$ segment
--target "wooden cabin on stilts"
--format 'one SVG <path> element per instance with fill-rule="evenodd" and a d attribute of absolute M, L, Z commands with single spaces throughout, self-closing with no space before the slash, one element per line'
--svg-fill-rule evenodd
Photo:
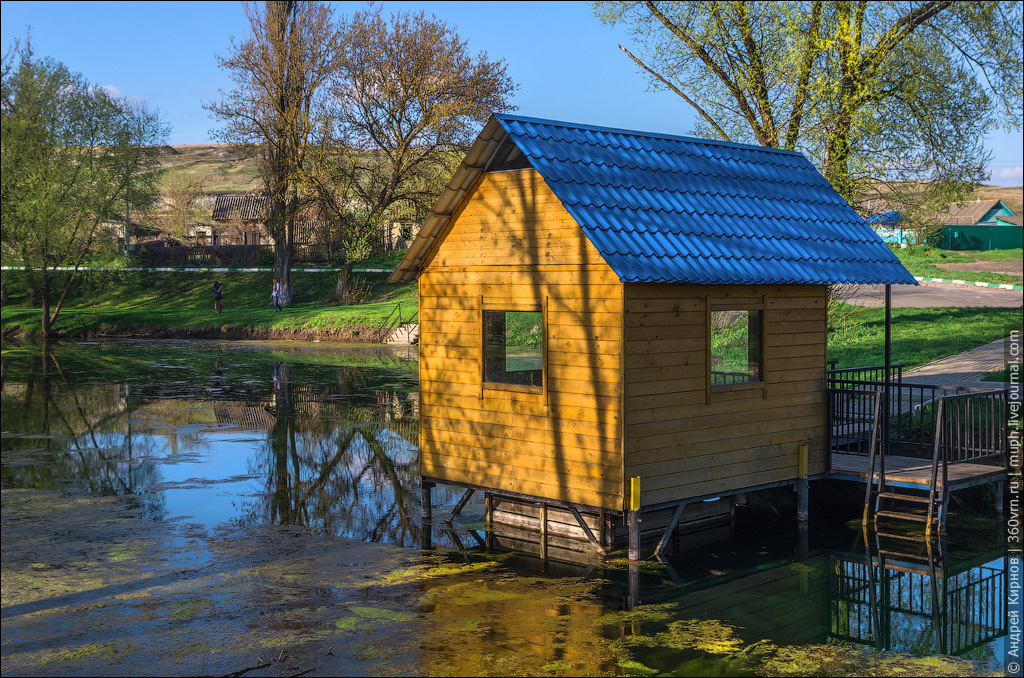
<path fill-rule="evenodd" d="M 885 244 L 802 155 L 791 151 L 497 114 L 488 121 L 390 280 L 419 282 L 420 473 L 422 477 L 424 519 L 431 519 L 430 489 L 437 483 L 466 488 L 456 514 L 474 490 L 485 493 L 488 516 L 529 522 L 545 535 L 570 523 L 600 551 L 625 540 L 632 560 L 639 557 L 641 536 L 654 527 L 660 553 L 680 521 L 708 519 L 707 505 L 719 500 L 728 515 L 734 495 L 781 486 L 794 486 L 805 518 L 808 480 L 828 474 L 826 362 L 828 286 L 834 284 L 917 284 Z"/>

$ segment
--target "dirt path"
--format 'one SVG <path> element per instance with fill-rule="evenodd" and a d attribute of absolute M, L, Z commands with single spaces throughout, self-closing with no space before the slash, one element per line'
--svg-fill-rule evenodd
<path fill-rule="evenodd" d="M 951 271 L 985 272 L 1000 273 L 1011 275 L 1024 276 L 1024 262 L 1020 261 L 994 262 L 981 260 L 973 262 L 935 264 L 940 268 Z"/>

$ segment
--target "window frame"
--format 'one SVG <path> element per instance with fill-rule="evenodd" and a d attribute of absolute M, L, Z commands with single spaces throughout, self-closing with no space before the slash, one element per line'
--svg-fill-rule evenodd
<path fill-rule="evenodd" d="M 480 340 L 479 361 L 480 398 L 484 397 L 486 391 L 512 392 L 537 396 L 543 398 L 543 403 L 547 405 L 548 381 L 548 347 L 549 343 L 548 328 L 547 297 L 539 303 L 525 303 L 521 302 L 507 303 L 484 301 L 481 296 L 478 328 Z M 487 335 L 486 316 L 488 312 L 541 313 L 541 384 L 537 386 L 488 381 L 486 377 L 486 339 Z"/>
<path fill-rule="evenodd" d="M 706 307 L 706 352 L 706 391 L 708 404 L 723 399 L 727 399 L 732 395 L 745 392 L 760 391 L 762 397 L 766 397 L 766 387 L 768 374 L 765 351 L 767 322 L 766 305 L 763 297 L 739 299 L 716 299 L 708 296 Z M 721 311 L 737 311 L 758 312 L 759 318 L 758 327 L 759 339 L 757 349 L 758 354 L 759 376 L 758 381 L 748 381 L 732 384 L 715 384 L 712 367 L 713 351 L 712 335 L 714 331 L 712 323 L 713 313 Z"/>

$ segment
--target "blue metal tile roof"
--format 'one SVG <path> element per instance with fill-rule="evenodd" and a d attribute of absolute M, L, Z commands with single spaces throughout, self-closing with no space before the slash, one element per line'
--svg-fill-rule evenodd
<path fill-rule="evenodd" d="M 572 124 L 497 113 L 497 119 L 622 281 L 716 284 L 770 284 L 917 283 L 878 236 L 801 154 L 788 151 L 683 137 Z"/>

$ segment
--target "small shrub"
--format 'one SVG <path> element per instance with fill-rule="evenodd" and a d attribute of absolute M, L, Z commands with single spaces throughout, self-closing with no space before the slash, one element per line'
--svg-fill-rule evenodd
<path fill-rule="evenodd" d="M 261 267 L 272 268 L 274 265 L 274 253 L 271 247 L 263 247 L 255 256 L 252 261 L 252 265 L 255 267 Z"/>

